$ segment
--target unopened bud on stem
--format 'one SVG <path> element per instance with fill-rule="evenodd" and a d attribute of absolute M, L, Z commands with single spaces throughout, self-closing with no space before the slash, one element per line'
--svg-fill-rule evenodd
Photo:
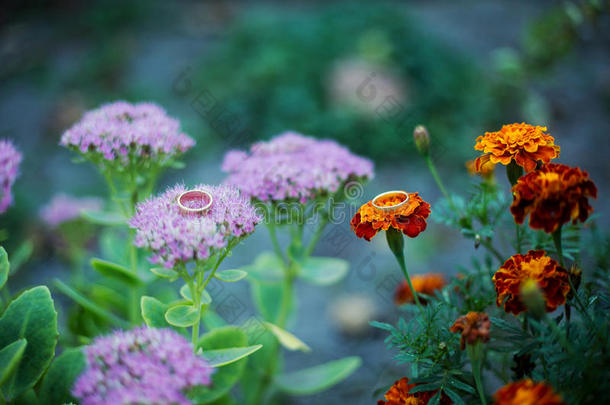
<path fill-rule="evenodd" d="M 429 154 L 430 144 L 430 137 L 428 131 L 425 126 L 419 125 L 414 128 L 413 136 L 416 147 L 419 153 L 425 156 Z"/>

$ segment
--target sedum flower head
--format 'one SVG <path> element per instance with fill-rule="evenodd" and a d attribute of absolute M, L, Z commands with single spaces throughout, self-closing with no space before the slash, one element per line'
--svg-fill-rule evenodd
<path fill-rule="evenodd" d="M 125 165 L 129 163 L 137 164 L 146 161 L 152 161 L 161 164 L 189 150 L 195 143 L 193 139 L 181 132 L 179 122 L 167 115 L 164 109 L 153 103 L 139 103 L 133 104 L 122 101 L 117 101 L 87 112 L 80 121 L 75 124 L 62 135 L 60 144 L 78 152 L 94 162 L 103 162 L 110 165 Z"/>
<path fill-rule="evenodd" d="M 177 185 L 158 196 L 149 199 L 137 205 L 135 214 L 130 221 L 129 225 L 137 231 L 134 242 L 136 246 L 150 249 L 153 253 L 151 261 L 170 269 L 180 262 L 184 263 L 194 260 L 205 260 L 221 249 L 227 248 L 230 243 L 253 232 L 255 225 L 262 220 L 247 198 L 241 195 L 236 188 L 222 185 L 218 186 L 202 185 L 196 186 L 195 189 L 207 191 L 213 196 L 213 202 L 209 210 L 202 214 L 191 214 L 182 212 L 177 203 L 177 198 L 188 189 L 183 185 Z"/>
<path fill-rule="evenodd" d="M 92 344 L 84 349 L 87 363 L 86 369 L 77 380 L 72 390 L 72 394 L 81 401 L 81 405 L 129 405 L 142 404 L 159 405 L 174 404 L 178 405 L 191 404 L 186 395 L 187 391 L 195 386 L 210 385 L 213 370 L 204 359 L 194 354 L 192 345 L 183 337 L 169 329 L 158 329 L 144 327 L 125 332 L 119 331 L 107 336 L 96 338 Z"/>
<path fill-rule="evenodd" d="M 411 277 L 411 281 L 416 293 L 433 296 L 437 290 L 441 290 L 446 285 L 446 281 L 442 274 L 434 273 L 429 273 L 421 275 L 415 275 Z M 410 288 L 406 281 L 402 281 L 398 286 L 394 294 L 394 300 L 395 304 L 400 305 L 407 303 L 413 302 L 414 298 Z M 425 300 L 420 298 L 421 301 L 425 302 Z"/>
<path fill-rule="evenodd" d="M 584 222 L 593 211 L 587 199 L 597 197 L 597 188 L 586 172 L 577 167 L 571 167 L 566 165 L 550 163 L 533 172 L 521 177 L 512 188 L 514 199 L 510 208 L 516 222 L 523 223 L 525 218 L 529 213 L 529 226 L 534 229 L 541 229 L 548 233 L 554 232 L 562 225 L 571 221 L 575 224 L 577 221 Z"/>
<path fill-rule="evenodd" d="M 415 393 L 410 392 L 413 388 L 422 384 L 413 383 L 409 383 L 409 380 L 406 376 L 395 382 L 393 386 L 387 391 L 384 397 L 385 400 L 379 400 L 376 405 L 427 405 L 432 397 L 436 394 L 438 390 L 426 391 L 422 391 Z M 441 405 L 448 405 L 454 402 L 442 392 L 440 402 Z"/>
<path fill-rule="evenodd" d="M 478 341 L 487 342 L 490 340 L 490 331 L 491 323 L 489 317 L 486 313 L 474 312 L 470 312 L 466 315 L 460 316 L 449 329 L 452 333 L 461 332 L 461 342 L 460 340 L 461 349 L 464 350 L 467 344 L 472 345 Z"/>
<path fill-rule="evenodd" d="M 373 178 L 373 165 L 370 160 L 354 155 L 346 148 L 331 140 L 319 140 L 293 132 L 285 132 L 268 141 L 253 144 L 248 152 L 235 150 L 228 152 L 225 156 L 222 169 L 229 174 L 225 184 L 237 186 L 245 195 L 263 202 L 276 202 L 288 200 L 297 200 L 304 203 L 320 195 L 337 192 L 347 181 L 367 180 Z"/>
<path fill-rule="evenodd" d="M 527 379 L 507 384 L 498 390 L 494 395 L 494 405 L 565 405 L 565 403 L 560 395 L 558 395 L 546 382 L 535 382 L 530 379 Z"/>
<path fill-rule="evenodd" d="M 53 197 L 51 201 L 41 209 L 40 216 L 47 225 L 53 228 L 57 227 L 63 223 L 78 219 L 83 211 L 98 211 L 102 209 L 103 205 L 103 200 L 93 197 L 78 198 L 63 194 L 58 194 Z"/>
<path fill-rule="evenodd" d="M 484 136 L 479 136 L 476 141 L 475 150 L 482 151 L 484 154 L 475 160 L 475 167 L 478 172 L 488 162 L 495 164 L 500 163 L 504 165 L 508 165 L 513 161 L 518 165 L 524 168 L 526 172 L 530 172 L 536 168 L 538 162 L 548 163 L 553 159 L 559 157 L 560 147 L 554 144 L 554 138 L 546 133 L 547 127 L 535 126 L 524 123 L 513 123 L 515 124 L 505 125 L 498 131 L 494 132 L 486 132 Z"/>
<path fill-rule="evenodd" d="M 545 250 L 531 250 L 525 255 L 517 254 L 508 259 L 493 276 L 493 280 L 497 295 L 496 304 L 500 307 L 504 301 L 504 308 L 506 312 L 511 312 L 516 315 L 526 310 L 526 305 L 521 298 L 521 290 L 524 284 L 530 280 L 535 282 L 543 295 L 547 312 L 554 311 L 558 306 L 563 305 L 570 290 L 567 271 L 554 260 L 547 256 Z"/>
<path fill-rule="evenodd" d="M 372 200 L 362 205 L 351 220 L 351 227 L 357 237 L 361 237 L 369 241 L 381 230 L 387 231 L 391 227 L 402 232 L 409 237 L 414 238 L 427 228 L 426 220 L 430 214 L 430 204 L 426 202 L 416 193 L 409 193 L 408 201 L 397 209 L 389 211 L 382 210 L 374 206 Z M 382 201 L 376 202 L 382 206 L 391 206 L 400 202 L 392 199 L 386 202 Z"/>
<path fill-rule="evenodd" d="M 4 213 L 13 202 L 12 187 L 18 175 L 19 166 L 22 160 L 22 155 L 14 146 L 10 140 L 0 140 L 0 213 Z"/>

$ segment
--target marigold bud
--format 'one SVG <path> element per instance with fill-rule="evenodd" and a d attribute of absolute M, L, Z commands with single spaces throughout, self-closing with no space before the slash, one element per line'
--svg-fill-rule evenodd
<path fill-rule="evenodd" d="M 535 319 L 539 319 L 543 317 L 545 313 L 545 300 L 540 289 L 535 280 L 529 279 L 522 283 L 521 288 L 521 299 L 525 304 L 529 312 Z"/>
<path fill-rule="evenodd" d="M 572 299 L 576 293 L 581 283 L 582 277 L 582 270 L 575 265 L 572 265 L 568 272 L 569 274 L 569 279 L 571 283 L 571 287 L 570 292 L 569 292 L 567 297 L 568 299 Z"/>
<path fill-rule="evenodd" d="M 419 153 L 423 155 L 428 155 L 430 146 L 430 137 L 428 131 L 425 126 L 419 125 L 414 128 L 413 136 L 416 147 Z"/>

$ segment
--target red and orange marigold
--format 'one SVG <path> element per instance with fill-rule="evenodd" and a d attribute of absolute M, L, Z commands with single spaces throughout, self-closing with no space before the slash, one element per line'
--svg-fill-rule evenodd
<path fill-rule="evenodd" d="M 433 296 L 436 290 L 440 290 L 447 284 L 442 274 L 429 273 L 422 275 L 415 275 L 411 277 L 411 281 L 416 292 L 419 293 Z M 397 287 L 394 294 L 394 301 L 396 305 L 404 305 L 402 304 L 413 302 L 414 298 L 407 282 L 403 280 Z M 426 300 L 420 298 L 423 304 Z"/>
<path fill-rule="evenodd" d="M 387 231 L 391 227 L 396 229 L 408 236 L 413 238 L 426 229 L 426 220 L 430 214 L 430 204 L 426 202 L 416 193 L 408 193 L 408 199 L 406 202 L 398 200 L 405 197 L 390 195 L 375 200 L 376 205 L 383 207 L 391 207 L 397 205 L 401 205 L 394 209 L 385 210 L 374 206 L 372 200 L 361 206 L 351 221 L 351 228 L 355 232 L 356 236 L 361 237 L 369 241 L 381 230 Z"/>
<path fill-rule="evenodd" d="M 475 164 L 476 171 L 481 171 L 482 167 L 488 162 L 506 165 L 513 161 L 518 165 L 524 168 L 526 172 L 530 172 L 536 168 L 538 162 L 548 163 L 550 160 L 559 157 L 560 147 L 554 144 L 554 138 L 546 133 L 547 127 L 535 126 L 524 123 L 513 123 L 515 124 L 505 125 L 498 131 L 494 132 L 486 132 L 484 136 L 479 136 L 476 141 L 475 150 L 482 151 L 484 154 L 476 159 Z"/>
<path fill-rule="evenodd" d="M 522 176 L 512 188 L 514 200 L 510 208 L 516 222 L 521 224 L 529 213 L 529 226 L 534 229 L 541 229 L 548 233 L 552 233 L 564 224 L 570 222 L 585 221 L 593 210 L 588 201 L 590 197 L 597 198 L 597 189 L 587 172 L 577 167 L 550 163 L 535 171 Z"/>
<path fill-rule="evenodd" d="M 526 310 L 525 304 L 521 298 L 520 293 L 523 283 L 532 279 L 537 285 L 544 297 L 546 311 L 550 312 L 566 302 L 566 298 L 570 290 L 567 271 L 554 260 L 547 256 L 545 250 L 531 250 L 525 255 L 517 254 L 508 259 L 493 276 L 493 280 L 497 295 L 496 303 L 500 307 L 504 301 L 504 308 L 506 312 L 511 312 L 516 315 Z"/>
<path fill-rule="evenodd" d="M 565 405 L 565 403 L 560 395 L 554 392 L 553 388 L 544 382 L 535 382 L 530 379 L 526 379 L 521 381 L 510 383 L 499 389 L 494 395 L 494 405 Z"/>
<path fill-rule="evenodd" d="M 461 342 L 460 340 L 461 349 L 464 350 L 467 343 L 471 345 L 476 343 L 477 341 L 488 342 L 490 338 L 490 331 L 491 323 L 489 317 L 486 313 L 470 312 L 468 314 L 459 317 L 450 328 L 451 333 L 461 332 Z"/>
<path fill-rule="evenodd" d="M 410 384 L 408 378 L 404 377 L 395 382 L 393 386 L 385 393 L 385 400 L 379 400 L 376 405 L 427 405 L 431 398 L 436 394 L 438 390 L 413 393 L 409 391 L 419 384 Z M 448 405 L 453 403 L 449 397 L 442 392 L 440 402 L 441 405 Z"/>

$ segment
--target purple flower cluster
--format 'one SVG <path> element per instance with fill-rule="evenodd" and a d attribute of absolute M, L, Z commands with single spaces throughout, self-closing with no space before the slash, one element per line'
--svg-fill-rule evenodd
<path fill-rule="evenodd" d="M 204 359 L 194 354 L 192 345 L 183 337 L 169 329 L 158 329 L 143 327 L 126 332 L 119 331 L 107 336 L 96 338 L 92 344 L 85 348 L 87 367 L 77 380 L 72 390 L 72 394 L 81 401 L 81 405 L 124 405 L 139 404 L 162 405 L 173 404 L 177 405 L 192 404 L 185 395 L 186 391 L 195 386 L 210 384 L 213 370 Z"/>
<path fill-rule="evenodd" d="M 246 195 L 264 202 L 295 199 L 303 203 L 325 193 L 334 193 L 348 180 L 367 180 L 373 177 L 373 164 L 370 160 L 354 155 L 346 148 L 331 140 L 319 140 L 293 132 L 285 132 L 266 142 L 259 142 L 252 145 L 249 152 L 233 150 L 226 153 L 222 167 L 223 171 L 230 173 L 225 183 L 236 186 Z"/>
<path fill-rule="evenodd" d="M 63 194 L 55 195 L 50 202 L 41 209 L 40 216 L 45 223 L 52 228 L 55 228 L 63 223 L 78 219 L 83 211 L 100 211 L 103 206 L 103 200 L 94 197 L 78 198 Z"/>
<path fill-rule="evenodd" d="M 232 240 L 245 236 L 253 232 L 255 225 L 262 220 L 247 198 L 241 195 L 236 188 L 222 185 L 218 186 L 200 185 L 193 189 L 208 191 L 213 199 L 211 207 L 203 214 L 184 213 L 180 208 L 176 199 L 187 190 L 184 185 L 177 185 L 158 196 L 138 204 L 135 215 L 130 221 L 130 226 L 136 229 L 135 246 L 149 248 L 153 253 L 151 261 L 171 269 L 179 262 L 185 263 L 194 260 L 205 260 L 221 249 L 226 248 Z"/>
<path fill-rule="evenodd" d="M 4 213 L 12 203 L 13 199 L 11 190 L 18 173 L 19 166 L 22 160 L 22 156 L 9 140 L 0 140 L 0 213 Z"/>
<path fill-rule="evenodd" d="M 122 101 L 104 105 L 97 109 L 87 112 L 80 121 L 67 130 L 62 136 L 60 145 L 76 150 L 95 161 L 102 159 L 108 162 L 116 162 L 122 165 L 129 163 L 132 159 L 139 160 L 147 159 L 162 162 L 185 152 L 195 145 L 194 140 L 180 131 L 180 123 L 167 115 L 164 109 L 152 103 L 142 103 L 132 104 Z"/>

